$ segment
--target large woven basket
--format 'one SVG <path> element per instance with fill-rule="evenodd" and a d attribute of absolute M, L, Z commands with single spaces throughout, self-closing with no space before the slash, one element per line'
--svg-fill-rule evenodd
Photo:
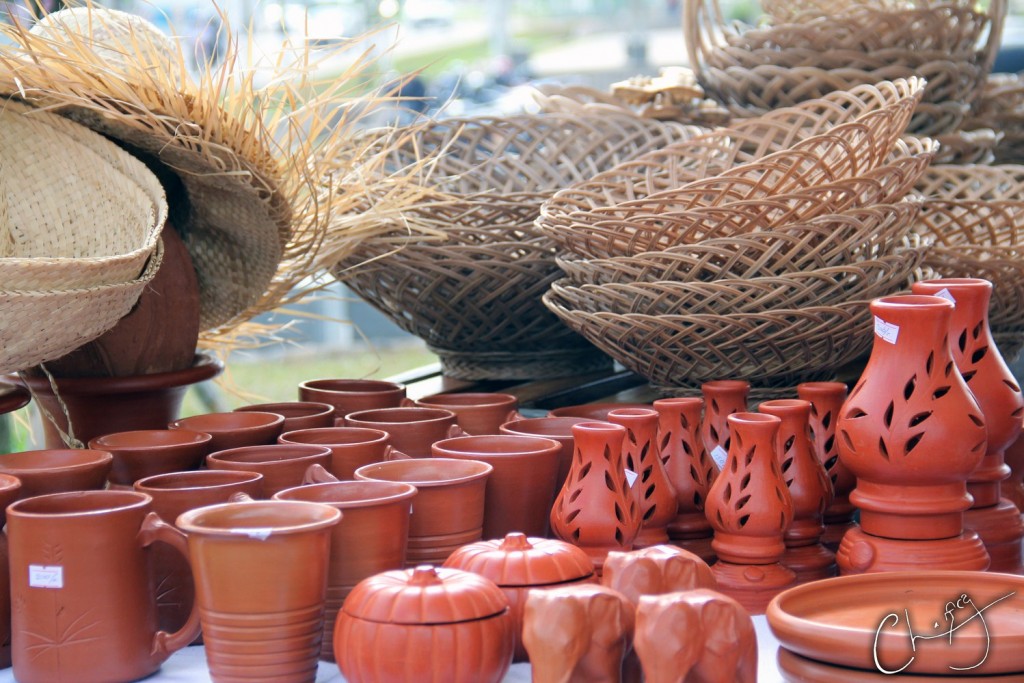
<path fill-rule="evenodd" d="M 1018 337 L 1024 335 L 1024 244 L 1009 246 L 974 246 L 934 247 L 929 250 L 924 265 L 923 277 L 980 278 L 993 282 L 992 299 L 990 305 L 990 323 L 993 333 L 1016 333 Z"/>
<path fill-rule="evenodd" d="M 970 128 L 990 128 L 1004 136 L 995 150 L 996 162 L 1014 164 L 1024 163 L 1024 77 L 1021 73 L 1009 74 L 990 74 L 975 105 L 972 113 L 964 126 Z"/>

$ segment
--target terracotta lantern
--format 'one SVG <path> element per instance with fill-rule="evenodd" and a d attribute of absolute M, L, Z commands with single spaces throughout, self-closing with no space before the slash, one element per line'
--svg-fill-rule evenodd
<path fill-rule="evenodd" d="M 720 466 L 730 445 L 730 429 L 727 419 L 730 414 L 747 411 L 747 402 L 750 389 L 750 383 L 742 380 L 716 380 L 703 383 L 701 387 L 705 406 L 705 413 L 701 431 L 705 447 Z"/>

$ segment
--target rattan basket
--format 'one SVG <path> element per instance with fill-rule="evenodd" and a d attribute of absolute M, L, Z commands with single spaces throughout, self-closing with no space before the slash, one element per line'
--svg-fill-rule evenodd
<path fill-rule="evenodd" d="M 967 131 L 961 130 L 936 137 L 940 147 L 933 162 L 937 165 L 958 165 L 973 164 L 990 165 L 996 162 L 996 151 L 1004 134 L 985 128 Z"/>
<path fill-rule="evenodd" d="M 1024 243 L 1008 246 L 974 246 L 934 247 L 930 249 L 925 260 L 923 277 L 980 278 L 988 280 L 994 284 L 990 306 L 990 325 L 994 333 L 1024 333 Z"/>

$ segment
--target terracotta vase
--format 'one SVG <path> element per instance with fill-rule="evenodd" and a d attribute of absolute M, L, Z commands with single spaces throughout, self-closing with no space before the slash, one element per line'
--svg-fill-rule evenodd
<path fill-rule="evenodd" d="M 730 427 L 727 419 L 730 414 L 747 411 L 747 401 L 750 390 L 750 383 L 742 380 L 716 380 L 703 383 L 701 389 L 703 395 L 705 411 L 701 432 L 705 448 L 720 470 L 725 460 L 730 444 Z"/>
<path fill-rule="evenodd" d="M 327 428 L 306 429 L 283 433 L 277 440 L 281 443 L 315 445 L 327 447 L 331 452 L 330 464 L 326 468 L 339 480 L 352 480 L 356 469 L 364 465 L 400 458 L 402 454 L 396 453 L 390 445 L 390 435 L 382 430 L 351 427 L 325 427 Z"/>
<path fill-rule="evenodd" d="M 574 442 L 572 434 L 572 426 L 581 422 L 590 421 L 586 418 L 568 417 L 547 417 L 543 418 L 528 418 L 516 419 L 503 424 L 500 428 L 500 433 L 505 434 L 524 436 L 533 436 L 547 438 L 557 441 L 561 446 L 559 457 L 559 469 L 556 481 L 556 491 L 561 489 L 568 475 L 572 463 Z"/>
<path fill-rule="evenodd" d="M 289 402 L 254 404 L 237 408 L 233 412 L 266 412 L 281 415 L 284 419 L 282 427 L 282 433 L 299 430 L 332 427 L 335 419 L 335 409 L 333 405 L 319 402 L 293 401 Z"/>
<path fill-rule="evenodd" d="M 260 498 L 269 498 L 279 491 L 302 484 L 306 470 L 312 465 L 328 466 L 331 458 L 331 451 L 328 447 L 302 444 L 272 444 L 268 445 L 240 447 L 211 453 L 207 458 L 207 467 L 212 470 L 252 471 L 262 474 Z"/>
<path fill-rule="evenodd" d="M 985 544 L 991 559 L 989 570 L 1017 574 L 1023 571 L 1021 542 L 1024 532 L 1020 508 L 1001 496 L 1001 484 L 1010 476 L 1010 468 L 1005 464 L 1004 452 L 1021 434 L 1021 420 L 1024 415 L 1024 398 L 1017 383 L 1002 357 L 992 337 L 988 317 L 992 286 L 989 281 L 977 279 L 942 279 L 915 283 L 912 291 L 917 294 L 938 295 L 953 299 L 955 305 L 951 320 L 950 334 L 952 355 L 958 369 L 976 401 L 984 418 L 987 436 L 986 453 L 980 464 L 968 477 L 967 488 L 973 499 L 972 507 L 964 514 L 964 529 L 976 532 Z"/>
<path fill-rule="evenodd" d="M 347 681 L 354 683 L 390 682 L 395 683 L 500 683 L 508 670 L 513 656 L 514 626 L 507 598 L 493 582 L 481 576 L 456 569 L 421 566 L 414 569 L 387 572 L 365 579 L 352 591 L 339 614 L 335 634 L 335 653 L 339 668 Z"/>
<path fill-rule="evenodd" d="M 212 438 L 209 434 L 187 430 L 140 430 L 113 433 L 91 439 L 88 444 L 90 449 L 108 452 L 114 457 L 108 479 L 111 485 L 130 488 L 138 479 L 159 474 L 196 469 L 200 466 L 210 451 L 209 446 Z"/>
<path fill-rule="evenodd" d="M 455 414 L 458 425 L 469 435 L 495 435 L 499 433 L 500 426 L 506 422 L 517 417 L 518 400 L 514 395 L 501 393 L 441 393 L 414 400 L 413 404 L 420 407 L 437 408 L 449 410 Z"/>
<path fill-rule="evenodd" d="M 728 416 L 730 443 L 726 465 L 709 491 L 705 512 L 715 531 L 713 547 L 720 560 L 712 567 L 720 591 L 735 599 L 753 614 L 763 614 L 768 603 L 776 594 L 796 583 L 795 573 L 779 563 L 785 552 L 784 533 L 793 520 L 793 508 L 776 453 L 776 445 L 781 419 L 773 415 L 741 412 Z"/>
<path fill-rule="evenodd" d="M 22 485 L 18 497 L 25 498 L 46 494 L 62 492 L 101 489 L 105 487 L 112 465 L 113 457 L 109 452 L 77 449 L 46 449 L 4 454 L 0 455 L 0 473 L 18 477 Z"/>
<path fill-rule="evenodd" d="M 550 515 L 551 531 L 559 538 L 582 548 L 591 557 L 599 576 L 607 553 L 612 550 L 630 550 L 640 529 L 641 519 L 636 501 L 631 492 L 625 476 L 622 451 L 627 429 L 619 425 L 603 422 L 585 422 L 573 426 L 574 444 L 573 462 L 568 478 L 557 496 Z"/>
<path fill-rule="evenodd" d="M 521 532 L 528 535 L 543 537 L 547 536 L 549 515 L 554 498 L 561 446 L 553 440 L 537 437 L 502 435 L 456 437 L 435 442 L 432 447 L 432 457 L 474 460 L 489 463 L 494 468 L 487 479 L 484 503 L 483 539 L 499 539 L 512 532 Z"/>
<path fill-rule="evenodd" d="M 755 629 L 751 618 L 737 601 L 721 593 L 706 588 L 689 591 L 641 597 L 637 606 L 634 647 L 640 659 L 646 683 L 671 683 L 681 681 L 692 683 L 756 683 L 758 649 Z"/>
<path fill-rule="evenodd" d="M 634 542 L 634 547 L 648 547 L 668 542 L 667 524 L 675 519 L 678 505 L 675 492 L 665 472 L 658 446 L 658 413 L 653 409 L 637 409 L 623 408 L 609 412 L 607 420 L 612 423 L 621 425 L 627 430 L 623 448 L 623 462 L 625 469 L 636 475 L 635 481 L 630 482 L 630 489 L 637 505 L 641 519 L 641 528 Z"/>
<path fill-rule="evenodd" d="M 500 539 L 469 544 L 458 549 L 446 561 L 444 566 L 472 572 L 492 580 L 505 594 L 509 601 L 515 639 L 514 662 L 528 661 L 529 657 L 521 638 L 524 606 L 528 593 L 533 589 L 549 589 L 572 584 L 593 582 L 595 569 L 586 553 L 571 544 L 552 539 L 530 538 L 519 532 L 513 532 Z"/>
<path fill-rule="evenodd" d="M 390 443 L 393 448 L 414 458 L 430 457 L 430 446 L 435 442 L 447 438 L 450 430 L 456 423 L 456 415 L 449 410 L 430 408 L 407 407 L 405 408 L 388 408 L 350 413 L 345 418 L 345 426 L 380 430 L 388 433 L 391 438 Z"/>
<path fill-rule="evenodd" d="M 486 481 L 494 468 L 489 464 L 477 461 L 439 458 L 424 458 L 377 463 L 361 467 L 354 473 L 357 480 L 402 482 L 414 485 L 418 492 L 411 514 L 405 566 L 417 566 L 424 563 L 442 564 L 459 546 L 481 540 L 483 524 Z"/>
<path fill-rule="evenodd" d="M 547 590 L 532 590 L 528 595 L 524 609 L 523 642 L 530 658 L 533 683 L 617 683 L 622 680 L 622 664 L 630 646 L 634 629 L 634 607 L 626 598 L 615 590 L 599 584 L 578 584 Z"/>
<path fill-rule="evenodd" d="M 856 509 L 849 500 L 849 496 L 856 484 L 856 479 L 839 458 L 839 446 L 836 437 L 836 429 L 841 408 L 847 397 L 847 385 L 841 382 L 806 382 L 797 385 L 798 397 L 811 403 L 810 423 L 812 443 L 819 461 L 823 463 L 832 485 L 833 498 L 824 515 L 826 528 L 822 538 L 822 544 L 833 553 L 837 550 L 844 534 L 856 525 L 854 518 Z"/>
<path fill-rule="evenodd" d="M 704 514 L 704 506 L 708 491 L 719 470 L 708 454 L 700 434 L 703 399 L 693 398 L 667 398 L 654 401 L 653 405 L 658 414 L 658 447 L 666 474 L 676 494 L 677 506 L 676 517 L 669 522 L 667 529 L 670 540 L 675 544 L 696 554 L 710 564 L 716 559 L 711 546 L 713 531 Z"/>
<path fill-rule="evenodd" d="M 823 546 L 820 541 L 824 528 L 824 513 L 832 498 L 831 482 L 811 445 L 809 423 L 811 403 L 800 399 L 778 399 L 762 402 L 759 407 L 759 412 L 780 417 L 781 423 L 776 441 L 776 453 L 784 480 L 791 497 L 793 508 L 793 519 L 784 535 L 786 550 L 781 563 L 795 572 L 799 584 L 835 576 L 837 572 L 834 553 Z"/>
<path fill-rule="evenodd" d="M 152 497 L 152 510 L 165 522 L 172 525 L 183 512 L 205 506 L 228 502 L 232 495 L 240 493 L 255 497 L 259 495 L 262 475 L 252 472 L 209 470 L 197 470 L 154 475 L 135 482 L 134 490 Z M 157 588 L 157 606 L 158 628 L 167 631 L 176 631 L 186 623 L 195 599 L 195 589 L 190 566 L 187 558 L 171 548 L 162 545 L 152 548 L 151 570 L 154 584 Z M 202 641 L 201 636 L 196 638 L 197 643 Z"/>
<path fill-rule="evenodd" d="M 907 295 L 876 299 L 870 303 L 877 330 L 868 364 L 841 411 L 837 427 L 841 460 L 858 479 L 850 500 L 860 509 L 860 527 L 846 532 L 836 556 L 842 574 L 900 570 L 916 570 L 938 566 L 950 569 L 985 570 L 990 560 L 977 533 L 963 533 L 963 512 L 973 502 L 966 489 L 966 479 L 982 460 L 986 447 L 986 427 L 980 408 L 957 370 L 951 354 L 949 332 L 954 304 L 937 296 Z"/>
<path fill-rule="evenodd" d="M 650 404 L 642 403 L 614 403 L 604 402 L 602 403 L 592 403 L 560 407 L 549 411 L 549 417 L 568 417 L 583 418 L 590 421 L 604 421 L 611 410 L 627 408 L 651 408 Z"/>
<path fill-rule="evenodd" d="M 284 419 L 281 415 L 261 412 L 218 412 L 191 416 L 174 421 L 167 425 L 169 429 L 183 429 L 211 434 L 210 452 L 214 452 L 247 446 L 266 445 L 274 443 L 282 430 Z"/>
<path fill-rule="evenodd" d="M 380 380 L 344 379 L 313 379 L 298 384 L 299 401 L 327 403 L 335 407 L 336 418 L 343 418 L 352 412 L 375 409 L 399 407 L 406 394 L 406 388 L 401 384 Z"/>
<path fill-rule="evenodd" d="M 162 429 L 177 418 L 186 392 L 191 385 L 213 378 L 223 370 L 222 362 L 207 354 L 199 354 L 190 368 L 178 371 L 123 377 L 55 378 L 60 400 L 53 392 L 48 377 L 22 373 L 22 379 L 31 390 L 39 407 L 49 415 L 43 421 L 46 448 L 62 448 L 66 445 L 58 430 L 68 431 L 68 415 L 73 426 L 74 437 L 84 443 L 95 437 L 110 433 L 146 429 Z"/>
<path fill-rule="evenodd" d="M 0 668 L 7 668 L 11 666 L 11 608 L 9 556 L 7 536 L 5 532 L 0 531 Z M 0 530 L 6 524 L 6 508 L 18 498 L 21 486 L 20 480 L 15 476 L 0 474 Z"/>
<path fill-rule="evenodd" d="M 216 681 L 272 680 L 278 683 L 307 683 L 315 678 L 321 644 L 331 529 L 341 519 L 341 512 L 327 505 L 294 501 L 257 501 L 220 504 L 191 510 L 180 515 L 176 525 L 187 534 L 196 589 L 196 599 L 211 678 Z"/>
<path fill-rule="evenodd" d="M 173 633 L 157 631 L 156 600 L 148 569 L 151 547 L 159 540 L 187 553 L 184 536 L 151 512 L 151 498 L 133 491 L 86 491 L 37 496 L 14 503 L 7 509 L 12 605 L 12 654 L 15 679 L 29 683 L 105 683 L 135 680 L 154 673 L 173 652 L 189 644 L 198 633 L 199 624 L 195 611 L 182 629 Z"/>

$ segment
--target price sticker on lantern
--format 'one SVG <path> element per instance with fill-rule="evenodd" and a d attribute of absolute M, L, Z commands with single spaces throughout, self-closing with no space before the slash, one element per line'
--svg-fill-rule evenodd
<path fill-rule="evenodd" d="M 875 334 L 890 344 L 895 344 L 897 340 L 900 329 L 898 325 L 886 322 L 877 316 L 874 316 L 874 326 Z"/>
<path fill-rule="evenodd" d="M 45 565 L 29 565 L 29 587 L 56 589 L 63 588 L 63 567 L 58 565 L 47 566 Z"/>
<path fill-rule="evenodd" d="M 939 292 L 935 293 L 935 296 L 945 299 L 949 301 L 955 305 L 957 301 L 948 288 L 942 288 Z"/>
<path fill-rule="evenodd" d="M 629 487 L 632 487 L 639 475 L 635 472 L 629 469 L 624 469 L 625 476 Z"/>
<path fill-rule="evenodd" d="M 724 470 L 727 459 L 727 452 L 721 445 L 717 445 L 711 452 L 710 455 L 718 467 L 719 470 Z"/>

